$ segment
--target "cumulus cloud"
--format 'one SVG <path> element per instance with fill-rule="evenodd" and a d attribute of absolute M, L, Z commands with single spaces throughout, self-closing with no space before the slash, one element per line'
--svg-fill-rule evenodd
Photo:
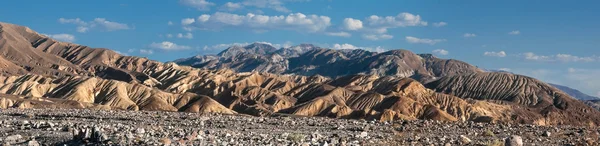
<path fill-rule="evenodd" d="M 448 55 L 449 53 L 449 51 L 442 49 L 435 49 L 437 50 L 433 50 L 432 53 L 440 55 Z"/>
<path fill-rule="evenodd" d="M 215 4 L 211 2 L 204 0 L 180 0 L 180 3 L 187 6 L 195 8 L 198 10 L 203 11 L 207 11 L 211 9 L 209 8 L 215 5 Z"/>
<path fill-rule="evenodd" d="M 366 19 L 367 23 L 371 26 L 378 27 L 393 28 L 397 27 L 418 26 L 426 26 L 427 22 L 422 20 L 420 16 L 421 15 L 416 15 L 409 13 L 404 12 L 399 14 L 395 16 L 381 16 L 373 15 L 371 16 Z"/>
<path fill-rule="evenodd" d="M 363 34 L 363 38 L 369 40 L 381 40 L 390 39 L 394 36 L 387 34 L 389 28 L 390 29 L 401 27 L 423 26 L 427 26 L 428 23 L 422 19 L 420 15 L 413 14 L 404 12 L 399 14 L 395 16 L 382 16 L 372 15 L 368 17 L 363 20 L 360 20 L 352 18 L 344 18 L 343 28 L 347 30 L 362 32 Z"/>
<path fill-rule="evenodd" d="M 363 28 L 363 24 L 361 20 L 359 20 L 351 18 L 345 18 L 343 24 L 345 25 L 343 25 L 345 29 L 350 30 L 358 30 Z"/>
<path fill-rule="evenodd" d="M 433 23 L 433 26 L 438 27 L 446 26 L 448 24 L 445 22 L 436 22 L 438 23 Z"/>
<path fill-rule="evenodd" d="M 115 22 L 109 21 L 104 18 L 95 18 L 94 20 L 86 22 L 78 18 L 73 19 L 59 18 L 59 22 L 63 24 L 73 24 L 77 26 L 76 29 L 78 32 L 83 33 L 87 32 L 92 29 L 96 29 L 104 31 L 105 31 L 127 30 L 131 28 L 126 24 Z"/>
<path fill-rule="evenodd" d="M 244 15 L 233 14 L 229 13 L 217 12 L 211 15 L 205 14 L 198 17 L 193 22 L 187 18 L 181 21 L 192 22 L 190 23 L 182 23 L 185 30 L 217 30 L 226 27 L 230 27 L 244 29 L 249 29 L 255 31 L 265 31 L 278 29 L 281 30 L 292 30 L 302 32 L 310 32 L 308 33 L 322 32 L 328 28 L 331 24 L 331 20 L 328 16 L 308 15 L 300 13 L 293 13 L 286 16 L 281 15 L 279 16 L 258 15 L 251 13 Z"/>
<path fill-rule="evenodd" d="M 169 22 L 167 23 L 170 27 L 170 25 L 174 25 L 175 24 L 171 21 L 167 21 Z"/>
<path fill-rule="evenodd" d="M 342 31 L 338 32 L 327 32 L 324 34 L 331 36 L 346 37 L 351 37 L 352 35 L 350 33 Z"/>
<path fill-rule="evenodd" d="M 74 35 L 68 34 L 42 34 L 56 40 L 66 42 L 74 42 L 76 39 Z"/>
<path fill-rule="evenodd" d="M 434 45 L 438 43 L 446 41 L 445 39 L 430 39 L 420 38 L 409 36 L 408 35 L 405 39 L 408 43 L 421 44 L 425 44 Z"/>
<path fill-rule="evenodd" d="M 484 56 L 497 57 L 506 57 L 507 55 L 505 51 L 493 52 L 495 51 L 491 51 L 489 52 L 484 52 Z"/>
<path fill-rule="evenodd" d="M 565 54 L 547 55 L 539 55 L 532 52 L 528 52 L 520 55 L 521 56 L 526 60 L 536 61 L 547 62 L 592 62 L 600 60 L 600 57 L 595 56 L 587 57 L 582 57 L 569 54 Z"/>
<path fill-rule="evenodd" d="M 519 30 L 515 30 L 510 32 L 507 34 L 514 35 L 519 35 L 521 32 Z"/>
<path fill-rule="evenodd" d="M 462 36 L 464 37 L 468 37 L 466 38 L 471 37 L 475 37 L 478 35 L 471 33 L 466 33 Z"/>
<path fill-rule="evenodd" d="M 145 49 L 140 49 L 139 52 L 141 54 L 149 55 L 155 53 L 151 50 Z"/>
<path fill-rule="evenodd" d="M 240 3 L 236 3 L 229 2 L 225 3 L 223 6 L 222 5 L 220 9 L 222 10 L 229 11 L 233 11 L 243 8 L 242 4 Z"/>
<path fill-rule="evenodd" d="M 392 35 L 384 34 L 365 34 L 364 36 L 363 34 L 363 38 L 369 40 L 385 40 L 392 39 L 393 37 Z"/>
<path fill-rule="evenodd" d="M 346 44 L 334 44 L 332 48 L 333 49 L 358 49 L 358 47 L 354 46 L 355 45 L 344 43 Z"/>
<path fill-rule="evenodd" d="M 154 42 L 149 45 L 151 49 L 152 48 L 155 49 L 159 49 L 167 51 L 182 50 L 186 50 L 191 48 L 192 47 L 182 45 L 178 45 L 174 43 L 168 41 L 164 41 L 160 43 L 156 43 Z"/>
<path fill-rule="evenodd" d="M 193 34 L 188 32 L 189 33 L 181 34 L 183 33 L 178 33 L 177 36 L 177 38 L 180 38 L 193 39 Z"/>

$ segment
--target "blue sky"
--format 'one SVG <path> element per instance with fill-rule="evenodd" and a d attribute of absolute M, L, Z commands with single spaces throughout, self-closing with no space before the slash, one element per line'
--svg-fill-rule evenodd
<path fill-rule="evenodd" d="M 244 0 L 234 1 L 212 0 L 59 0 L 52 1 L 21 0 L 4 2 L 0 7 L 0 21 L 27 26 L 39 32 L 58 39 L 95 47 L 112 49 L 127 55 L 141 56 L 160 61 L 167 61 L 199 54 L 214 54 L 232 44 L 242 44 L 256 42 L 268 42 L 280 47 L 305 43 L 310 43 L 329 48 L 360 48 L 376 51 L 383 51 L 393 49 L 407 49 L 417 53 L 435 53 L 438 57 L 462 60 L 486 69 L 501 69 L 538 78 L 548 82 L 566 85 L 583 91 L 588 94 L 600 96 L 600 78 L 595 77 L 600 73 L 600 19 L 600 11 L 597 7 L 600 2 L 591 0 L 571 1 L 549 0 L 512 0 L 494 1 L 468 0 L 459 1 L 437 0 L 426 1 L 418 0 L 388 0 L 382 1 L 344 0 Z"/>

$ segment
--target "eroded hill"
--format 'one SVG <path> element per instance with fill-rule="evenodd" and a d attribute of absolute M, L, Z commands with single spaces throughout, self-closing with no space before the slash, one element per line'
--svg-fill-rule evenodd
<path fill-rule="evenodd" d="M 431 119 L 449 121 L 505 122 L 512 123 L 598 125 L 599 119 L 592 116 L 599 113 L 566 95 L 530 78 L 520 77 L 516 80 L 506 80 L 503 75 L 482 78 L 472 82 L 463 78 L 452 80 L 464 74 L 481 74 L 480 69 L 461 61 L 440 59 L 429 55 L 418 55 L 405 50 L 396 50 L 380 53 L 357 50 L 336 50 L 317 48 L 311 45 L 303 45 L 293 48 L 277 49 L 259 44 L 238 48 L 231 48 L 216 56 L 202 56 L 200 63 L 190 60 L 185 61 L 201 69 L 169 63 L 163 63 L 138 57 L 123 56 L 109 49 L 100 49 L 69 43 L 60 42 L 39 34 L 28 28 L 0 22 L 0 71 L 0 108 L 51 108 L 55 107 L 131 110 L 150 110 L 233 114 L 237 113 L 261 116 L 288 114 L 307 116 L 322 116 L 340 118 L 360 118 L 385 120 L 408 119 Z M 498 86 L 511 83 L 522 86 L 507 89 Z M 421 83 L 437 79 L 442 79 L 427 85 L 436 90 L 428 89 Z M 495 85 L 479 86 L 481 82 L 499 83 Z M 454 86 L 468 88 L 455 91 Z M 527 91 L 522 94 L 516 91 Z"/>

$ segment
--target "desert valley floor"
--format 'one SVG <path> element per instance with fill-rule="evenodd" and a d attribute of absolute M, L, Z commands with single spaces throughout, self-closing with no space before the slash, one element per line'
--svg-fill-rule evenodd
<path fill-rule="evenodd" d="M 520 137 L 525 145 L 597 145 L 599 129 L 595 128 L 570 126 L 544 126 L 509 124 L 494 124 L 467 122 L 449 122 L 426 120 L 401 121 L 390 122 L 312 117 L 303 117 L 283 115 L 268 117 L 259 117 L 243 115 L 201 114 L 192 113 L 170 112 L 132 111 L 70 109 L 55 109 L 51 110 L 41 109 L 9 109 L 0 111 L 0 137 L 3 144 L 28 145 L 34 144 L 53 145 L 63 144 L 74 145 L 86 144 L 129 145 L 281 145 L 430 145 L 438 146 L 457 145 L 482 145 L 487 146 L 504 145 L 505 139 L 514 140 L 508 137 L 516 136 Z"/>

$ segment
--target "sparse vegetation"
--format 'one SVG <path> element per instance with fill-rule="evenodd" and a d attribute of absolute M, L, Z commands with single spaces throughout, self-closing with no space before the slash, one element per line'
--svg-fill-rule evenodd
<path fill-rule="evenodd" d="M 486 130 L 483 134 L 485 136 L 491 137 L 495 137 L 495 136 L 494 132 L 490 130 Z"/>
<path fill-rule="evenodd" d="M 305 136 L 302 134 L 297 133 L 293 133 L 293 134 L 288 135 L 287 139 L 295 142 L 301 142 L 304 138 Z"/>
<path fill-rule="evenodd" d="M 491 140 L 483 144 L 485 146 L 504 146 L 504 145 L 503 141 L 498 139 L 493 139 L 495 140 Z"/>

